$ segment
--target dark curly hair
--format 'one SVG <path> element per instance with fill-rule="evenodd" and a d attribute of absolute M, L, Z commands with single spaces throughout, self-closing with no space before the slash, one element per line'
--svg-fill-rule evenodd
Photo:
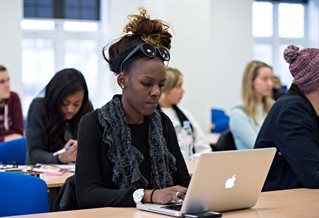
<path fill-rule="evenodd" d="M 139 8 L 140 15 L 136 15 L 132 14 L 127 16 L 129 21 L 124 28 L 122 32 L 127 33 L 116 42 L 110 45 L 108 51 L 108 58 L 104 56 L 108 46 L 103 47 L 103 54 L 105 59 L 109 64 L 110 70 L 117 74 L 121 73 L 116 69 L 119 55 L 131 48 L 137 45 L 145 42 L 153 45 L 165 47 L 168 51 L 171 47 L 171 40 L 172 36 L 169 32 L 169 25 L 161 20 L 155 19 L 151 20 L 145 8 Z M 124 70 L 129 70 L 129 67 L 135 62 L 131 62 Z"/>

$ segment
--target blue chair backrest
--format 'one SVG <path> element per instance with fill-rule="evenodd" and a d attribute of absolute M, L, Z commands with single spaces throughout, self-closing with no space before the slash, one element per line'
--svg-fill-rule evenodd
<path fill-rule="evenodd" d="M 214 129 L 212 131 L 217 133 L 221 133 L 228 129 L 229 123 L 229 116 L 224 112 L 225 111 L 220 109 L 214 108 L 212 108 L 211 111 L 211 121 L 213 125 L 214 123 Z"/>
<path fill-rule="evenodd" d="M 0 216 L 4 216 L 19 215 L 28 214 L 49 212 L 48 197 L 48 189 L 46 183 L 41 179 L 35 176 L 28 175 L 9 172 L 0 172 Z"/>
<path fill-rule="evenodd" d="M 23 165 L 25 164 L 26 156 L 26 140 L 25 138 L 22 138 L 18 139 L 5 142 L 1 142 L 0 145 L 0 162 L 6 164 L 12 164 L 13 162 L 17 162 L 18 164 Z"/>

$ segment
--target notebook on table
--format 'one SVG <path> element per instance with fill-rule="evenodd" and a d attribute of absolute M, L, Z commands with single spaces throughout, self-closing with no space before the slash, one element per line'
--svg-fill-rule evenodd
<path fill-rule="evenodd" d="M 194 213 L 204 211 L 219 211 L 219 212 L 253 207 L 256 203 L 260 194 L 276 151 L 276 148 L 266 148 L 262 149 L 241 150 L 214 152 L 201 155 L 198 160 L 185 198 L 183 204 L 162 205 L 158 204 L 137 204 L 137 208 L 143 210 L 174 216 L 181 216 L 186 213 Z"/>

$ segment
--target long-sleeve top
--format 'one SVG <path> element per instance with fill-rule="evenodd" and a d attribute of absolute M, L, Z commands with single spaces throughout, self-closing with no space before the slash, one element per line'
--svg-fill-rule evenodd
<path fill-rule="evenodd" d="M 259 133 L 254 148 L 276 147 L 277 151 L 263 188 L 264 191 L 275 190 L 304 187 L 309 188 L 319 188 L 319 119 L 314 109 L 308 99 L 298 95 L 294 95 L 289 93 L 279 98 L 270 111 Z"/>
<path fill-rule="evenodd" d="M 238 150 L 245 149 L 252 149 L 254 146 L 255 141 L 258 133 L 267 114 L 264 110 L 262 104 L 258 104 L 256 107 L 256 113 L 257 125 L 254 121 L 253 118 L 246 113 L 241 106 L 238 106 L 234 108 L 231 112 L 230 117 L 230 129 L 232 133 L 234 138 L 235 144 Z"/>
<path fill-rule="evenodd" d="M 118 186 L 112 181 L 113 173 L 113 163 L 109 160 L 108 155 L 109 146 L 104 143 L 102 139 L 103 129 L 98 120 L 98 113 L 95 111 L 85 115 L 82 119 L 79 126 L 78 141 L 78 152 L 76 164 L 76 173 L 75 171 L 77 201 L 80 208 L 111 207 L 131 207 L 135 206 L 133 198 L 133 193 L 136 189 L 130 187 L 124 191 L 120 190 Z M 176 159 L 176 165 L 177 171 L 172 175 L 174 185 L 188 186 L 190 178 L 187 168 L 179 148 L 174 128 L 168 117 L 162 113 L 160 113 L 162 117 L 163 135 L 166 141 L 167 147 L 169 151 Z M 148 181 L 150 177 L 150 162 L 148 140 L 148 126 L 146 121 L 142 124 L 138 125 L 128 125 L 131 129 L 132 144 L 143 154 L 144 158 L 139 170 Z M 151 187 L 139 187 L 147 189 Z"/>
<path fill-rule="evenodd" d="M 178 106 L 178 108 L 182 111 L 189 121 L 192 126 L 193 131 L 194 145 L 194 149 L 196 154 L 200 154 L 205 153 L 212 152 L 212 149 L 209 144 L 207 139 L 204 134 L 200 126 L 191 112 L 186 109 L 182 107 Z M 178 117 L 175 110 L 171 107 L 169 108 L 160 108 L 161 112 L 162 111 L 169 117 L 173 124 L 175 131 L 177 135 L 181 132 L 182 127 L 181 122 Z M 181 144 L 180 147 L 182 149 Z"/>
<path fill-rule="evenodd" d="M 23 121 L 22 109 L 20 99 L 17 93 L 13 92 L 10 92 L 10 96 L 8 99 L 4 99 L 0 101 L 0 142 L 4 141 L 5 136 L 16 133 L 19 134 L 23 135 L 24 130 Z"/>
<path fill-rule="evenodd" d="M 60 147 L 55 150 L 50 149 L 50 143 L 48 136 L 47 124 L 48 122 L 48 113 L 45 107 L 45 98 L 35 98 L 32 102 L 29 108 L 26 132 L 27 150 L 27 158 L 26 163 L 29 164 L 41 163 L 50 164 L 56 164 L 60 163 L 57 158 L 57 156 L 53 156 L 53 153 L 58 150 L 63 148 L 68 139 L 64 139 L 64 143 L 61 143 Z M 77 131 L 77 127 L 66 126 L 66 130 L 69 134 L 69 139 L 73 138 L 74 140 Z"/>

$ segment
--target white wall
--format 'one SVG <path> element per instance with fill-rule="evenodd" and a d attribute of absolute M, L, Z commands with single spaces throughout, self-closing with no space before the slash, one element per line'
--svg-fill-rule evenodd
<path fill-rule="evenodd" d="M 205 132 L 208 132 L 210 124 L 210 107 L 217 107 L 224 108 L 229 112 L 232 107 L 240 101 L 239 94 L 241 76 L 245 64 L 251 59 L 253 42 L 251 34 L 251 12 L 252 0 L 202 0 L 198 1 L 188 0 L 182 1 L 178 0 L 160 1 L 152 0 L 102 0 L 103 10 L 107 10 L 107 15 L 103 15 L 104 20 L 102 25 L 105 29 L 103 37 L 104 45 L 119 37 L 126 21 L 127 15 L 138 12 L 137 8 L 143 6 L 147 8 L 152 18 L 157 18 L 167 21 L 173 28 L 173 40 L 170 65 L 178 68 L 185 74 L 185 87 L 186 91 L 182 105 L 192 111 Z M 22 0 L 0 0 L 0 22 L 2 33 L 0 37 L 0 63 L 6 65 L 10 71 L 12 80 L 12 88 L 21 93 L 21 38 L 20 21 L 22 17 Z M 102 64 L 107 69 L 102 69 L 107 75 L 108 68 L 106 64 Z M 114 91 L 119 91 L 114 82 Z M 115 79 L 111 72 L 109 76 Z M 106 96 L 106 102 L 111 96 Z M 103 92 L 100 97 L 103 98 Z"/>
<path fill-rule="evenodd" d="M 210 126 L 210 107 L 217 107 L 223 108 L 229 111 L 236 104 L 240 101 L 239 94 L 241 76 L 244 66 L 252 57 L 252 53 L 253 39 L 251 33 L 251 14 L 252 0 L 221 0 L 181 1 L 177 0 L 165 1 L 118 1 L 114 0 L 109 3 L 110 9 L 109 19 L 111 28 L 110 37 L 113 39 L 119 36 L 126 21 L 127 14 L 138 13 L 137 7 L 143 6 L 147 8 L 152 18 L 158 18 L 167 21 L 173 28 L 173 43 L 172 45 L 170 66 L 178 68 L 182 71 L 185 76 L 185 86 L 186 92 L 182 102 L 183 106 L 191 110 L 206 133 Z"/>
<path fill-rule="evenodd" d="M 241 76 L 244 66 L 252 57 L 252 51 L 253 41 L 251 33 L 251 9 L 252 1 L 248 0 L 243 1 L 231 0 L 223 1 L 216 0 L 212 1 L 202 1 L 199 7 L 195 1 L 190 1 L 181 7 L 175 7 L 174 16 L 179 21 L 173 24 L 176 34 L 176 46 L 174 50 L 172 64 L 180 68 L 185 75 L 185 83 L 186 93 L 181 105 L 184 105 L 192 111 L 204 130 L 208 131 L 210 124 L 210 111 L 211 107 L 219 107 L 230 111 L 231 108 L 240 101 L 239 93 Z M 188 53 L 186 48 L 190 48 L 190 53 Z M 183 16 L 175 12 L 183 13 Z"/>
<path fill-rule="evenodd" d="M 22 89 L 21 66 L 21 32 L 20 23 L 23 15 L 22 12 L 23 3 L 22 0 L 1 0 L 0 3 L 0 57 L 0 64 L 5 66 L 8 70 L 10 75 L 11 81 L 11 86 L 12 90 L 17 91 L 21 96 Z"/>

